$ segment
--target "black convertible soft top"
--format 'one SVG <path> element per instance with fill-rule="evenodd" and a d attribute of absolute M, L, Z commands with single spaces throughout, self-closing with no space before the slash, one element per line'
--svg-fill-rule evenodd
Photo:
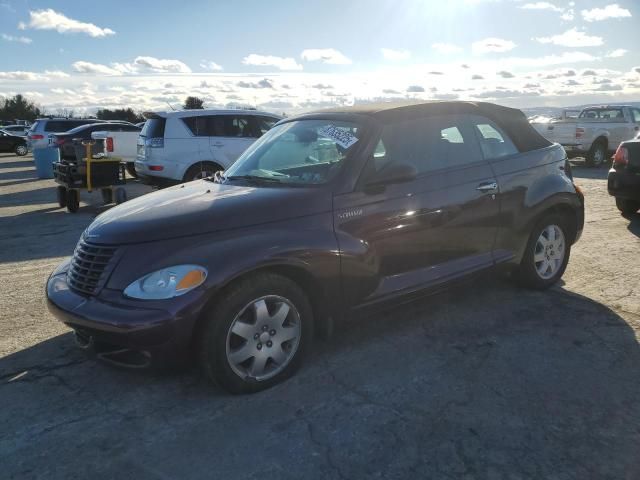
<path fill-rule="evenodd" d="M 453 101 L 442 101 L 440 102 L 406 103 L 381 103 L 363 104 L 354 106 L 323 110 L 316 114 L 333 113 L 340 113 L 371 116 L 383 123 L 390 123 L 418 118 L 427 116 L 455 114 L 474 114 L 484 116 L 492 120 L 504 130 L 513 141 L 520 152 L 525 152 L 545 148 L 552 144 L 536 131 L 530 124 L 522 111 L 485 102 Z"/>

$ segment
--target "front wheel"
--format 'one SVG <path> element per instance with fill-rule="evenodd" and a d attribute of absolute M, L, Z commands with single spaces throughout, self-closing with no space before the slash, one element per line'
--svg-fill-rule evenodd
<path fill-rule="evenodd" d="M 536 289 L 545 289 L 556 283 L 564 274 L 570 255 L 570 247 L 568 231 L 565 220 L 559 215 L 554 214 L 546 217 L 537 223 L 532 231 L 526 247 L 526 250 L 517 271 L 517 278 L 520 284 L 526 287 Z"/>
<path fill-rule="evenodd" d="M 66 188 L 62 186 L 58 186 L 56 189 L 56 193 L 58 204 L 60 208 L 65 208 L 67 205 L 67 190 Z"/>
<path fill-rule="evenodd" d="M 79 208 L 79 194 L 78 190 L 73 189 L 69 189 L 67 192 L 67 210 L 71 213 L 76 213 Z"/>
<path fill-rule="evenodd" d="M 200 362 L 206 376 L 233 394 L 252 393 L 269 388 L 291 376 L 299 367 L 306 352 L 310 346 L 313 329 L 313 314 L 308 298 L 299 286 L 287 278 L 276 274 L 265 273 L 256 275 L 239 281 L 228 288 L 206 318 L 200 346 Z"/>
<path fill-rule="evenodd" d="M 640 208 L 640 202 L 616 197 L 616 205 L 620 212 L 626 215 L 631 215 L 637 212 Z"/>
<path fill-rule="evenodd" d="M 23 156 L 27 155 L 28 151 L 28 149 L 26 145 L 22 144 L 15 146 L 15 154 L 18 156 Z"/>

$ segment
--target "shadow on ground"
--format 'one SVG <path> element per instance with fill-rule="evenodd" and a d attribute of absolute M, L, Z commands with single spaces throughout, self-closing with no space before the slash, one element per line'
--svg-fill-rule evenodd
<path fill-rule="evenodd" d="M 205 382 L 194 370 L 171 375 L 120 371 L 88 359 L 73 347 L 69 333 L 0 359 L 0 409 L 3 428 L 0 437 L 0 462 L 7 477 L 75 478 L 112 478 L 126 471 L 131 478 L 372 478 L 635 478 L 639 477 L 640 351 L 633 330 L 617 313 L 589 299 L 565 292 L 561 287 L 544 293 L 520 290 L 494 277 L 485 277 L 445 293 L 366 317 L 355 318 L 339 327 L 331 340 L 319 343 L 303 369 L 291 381 L 254 396 L 232 397 Z"/>

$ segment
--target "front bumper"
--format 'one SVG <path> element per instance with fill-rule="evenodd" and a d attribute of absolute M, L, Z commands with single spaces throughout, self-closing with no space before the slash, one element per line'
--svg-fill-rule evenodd
<path fill-rule="evenodd" d="M 99 345 L 103 348 L 124 349 L 142 353 L 150 359 L 152 364 L 165 364 L 184 357 L 190 345 L 194 329 L 205 301 L 203 293 L 195 291 L 181 297 L 163 301 L 164 308 L 160 307 L 158 302 L 133 301 L 125 299 L 118 303 L 118 296 L 123 297 L 119 292 L 109 292 L 105 289 L 96 297 L 82 295 L 70 289 L 66 280 L 66 272 L 55 272 L 49 279 L 46 286 L 47 304 L 49 311 L 58 319 L 76 331 L 77 335 L 91 346 Z"/>
<path fill-rule="evenodd" d="M 613 168 L 609 170 L 608 177 L 608 191 L 610 195 L 615 197 L 629 200 L 640 201 L 640 173 L 637 173 L 625 171 L 618 171 Z"/>

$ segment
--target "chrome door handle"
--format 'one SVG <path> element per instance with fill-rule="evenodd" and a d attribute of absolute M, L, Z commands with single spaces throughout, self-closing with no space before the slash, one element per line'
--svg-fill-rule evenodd
<path fill-rule="evenodd" d="M 488 192 L 495 191 L 499 188 L 497 182 L 489 182 L 485 183 L 482 183 L 475 189 L 481 192 Z"/>
<path fill-rule="evenodd" d="M 216 147 L 223 147 L 224 145 L 223 143 L 217 142 L 218 143 L 214 143 L 213 146 Z"/>

